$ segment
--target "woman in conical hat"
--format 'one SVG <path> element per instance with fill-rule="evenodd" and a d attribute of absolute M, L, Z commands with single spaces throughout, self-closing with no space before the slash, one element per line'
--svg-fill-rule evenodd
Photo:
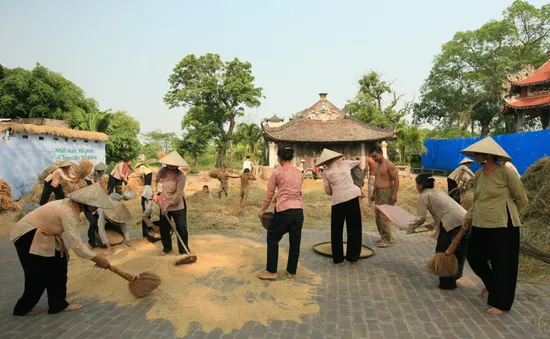
<path fill-rule="evenodd" d="M 135 171 L 141 175 L 144 181 L 144 185 L 141 196 L 141 204 L 143 213 L 142 216 L 142 236 L 150 242 L 154 242 L 159 239 L 154 238 L 151 234 L 152 231 L 155 227 L 151 221 L 151 216 L 153 204 L 153 196 L 152 183 L 153 173 L 146 164 L 138 163 L 135 168 Z"/>
<path fill-rule="evenodd" d="M 128 247 L 132 247 L 132 243 L 131 243 L 127 224 L 130 220 L 131 216 L 127 207 L 121 202 L 114 202 L 112 208 L 108 209 L 98 208 L 97 212 L 98 214 L 97 232 L 99 236 L 100 243 L 98 243 L 96 238 L 96 245 L 106 248 L 105 252 L 101 255 L 106 256 L 110 254 L 112 246 L 106 233 L 106 230 L 111 230 L 124 236 L 123 241 Z"/>
<path fill-rule="evenodd" d="M 462 154 L 472 157 L 483 168 L 476 172 L 474 180 L 474 198 L 473 205 L 467 213 L 462 226 L 466 229 L 472 228 L 468 247 L 467 258 L 471 268 L 481 279 L 485 285 L 482 295 L 488 294 L 488 313 L 498 315 L 511 309 L 515 296 L 519 261 L 520 223 L 520 213 L 527 204 L 527 198 L 522 184 L 518 176 L 509 168 L 502 165 L 501 161 L 510 161 L 511 157 L 491 137 L 487 137 L 462 150 Z"/>
<path fill-rule="evenodd" d="M 468 158 L 464 158 L 459 164 L 459 166 L 449 175 L 447 179 L 448 187 L 448 193 L 456 202 L 460 204 L 460 192 L 457 188 L 463 186 L 465 182 L 473 180 L 475 174 L 467 167 L 474 163 L 474 161 Z"/>
<path fill-rule="evenodd" d="M 154 178 L 154 182 L 157 186 L 162 185 L 162 190 L 160 194 L 154 194 L 153 197 L 154 202 L 158 203 L 161 209 L 160 224 L 160 231 L 163 247 L 162 256 L 172 251 L 171 227 L 169 219 L 172 219 L 176 226 L 176 230 L 183 240 L 188 249 L 187 209 L 184 194 L 184 190 L 186 182 L 186 177 L 184 173 L 179 170 L 179 167 L 188 167 L 187 162 L 175 151 L 160 159 L 159 162 L 166 166 L 159 170 Z M 185 254 L 185 249 L 178 240 L 178 248 L 180 254 Z"/>
<path fill-rule="evenodd" d="M 347 161 L 343 160 L 343 155 L 328 149 L 324 149 L 318 161 L 318 165 L 325 165 L 323 176 L 323 180 L 326 193 L 332 197 L 331 226 L 331 244 L 333 261 L 336 265 L 345 261 L 348 264 L 354 264 L 359 258 L 362 245 L 362 223 L 360 203 L 360 199 L 362 192 L 360 188 L 354 184 L 352 177 L 351 170 L 356 166 L 360 165 L 360 161 Z M 347 250 L 344 258 L 343 247 L 343 232 L 344 222 L 346 223 L 347 237 Z"/>
<path fill-rule="evenodd" d="M 67 199 L 54 201 L 40 207 L 28 214 L 18 221 L 10 233 L 10 238 L 14 243 L 25 274 L 24 293 L 15 306 L 13 315 L 32 315 L 44 312 L 43 308 L 35 307 L 45 290 L 47 290 L 49 308 L 48 313 L 52 314 L 67 311 L 77 310 L 83 307 L 79 304 L 69 304 L 66 300 L 67 268 L 68 270 L 69 253 L 63 239 L 63 232 L 69 238 L 72 250 L 81 258 L 91 260 L 98 266 L 102 268 L 109 268 L 109 261 L 97 255 L 85 246 L 80 237 L 80 214 L 85 211 L 93 211 L 99 208 L 111 208 L 111 203 L 102 188 L 97 183 L 70 193 Z"/>
<path fill-rule="evenodd" d="M 63 181 L 73 182 L 77 182 L 77 178 L 73 176 L 70 172 L 70 167 L 74 164 L 67 160 L 66 160 L 61 162 L 59 166 L 56 170 L 46 177 L 44 183 L 43 190 L 40 201 L 40 205 L 43 205 L 47 203 L 53 191 L 56 200 L 64 199 L 65 197 L 62 185 Z"/>

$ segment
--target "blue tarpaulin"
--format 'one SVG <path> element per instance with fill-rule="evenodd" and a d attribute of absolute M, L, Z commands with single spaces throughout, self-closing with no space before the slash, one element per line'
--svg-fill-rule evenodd
<path fill-rule="evenodd" d="M 541 131 L 500 135 L 491 137 L 512 157 L 512 162 L 520 174 L 523 174 L 525 170 L 539 159 L 543 157 L 550 156 L 550 130 L 543 130 Z M 454 170 L 465 156 L 460 153 L 461 150 L 482 139 L 480 136 L 475 138 L 470 138 L 439 140 L 425 140 L 424 145 L 427 151 L 422 156 L 422 166 L 427 169 Z M 480 168 L 475 164 L 469 167 L 474 171 Z"/>

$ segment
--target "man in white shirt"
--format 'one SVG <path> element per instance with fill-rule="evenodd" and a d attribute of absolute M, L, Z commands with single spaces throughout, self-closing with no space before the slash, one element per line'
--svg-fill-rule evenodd
<path fill-rule="evenodd" d="M 243 163 L 243 173 L 245 169 L 249 169 L 247 170 L 252 171 L 252 166 L 251 157 L 249 156 L 247 156 L 245 161 Z"/>

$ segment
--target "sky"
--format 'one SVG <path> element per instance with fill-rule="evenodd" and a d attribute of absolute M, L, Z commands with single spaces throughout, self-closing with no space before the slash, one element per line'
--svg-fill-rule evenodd
<path fill-rule="evenodd" d="M 146 1 L 138 0 L 115 1 L 33 0 L 0 0 L 0 63 L 9 68 L 20 67 L 31 69 L 38 62 L 71 80 L 98 101 L 101 109 L 124 110 L 140 122 L 142 132 L 157 130 L 180 133 L 185 108 L 169 109 L 162 99 L 169 88 L 168 78 L 175 65 L 188 54 L 218 53 L 226 61 L 235 58 L 251 62 L 256 86 L 262 87 L 264 98 L 260 107 L 249 109 L 241 120 L 259 123 L 263 118 L 277 115 L 287 119 L 294 113 L 310 106 L 318 100 L 318 93 L 327 92 L 329 101 L 341 108 L 357 93 L 357 81 L 365 72 L 379 71 L 385 80 L 392 81 L 395 90 L 407 100 L 418 99 L 420 87 L 430 71 L 434 56 L 440 52 L 441 45 L 450 40 L 456 32 L 475 29 L 493 19 L 500 19 L 503 11 L 513 0 L 467 0 L 457 1 L 423 0 L 376 1 L 368 0 L 315 1 L 259 0 Z M 530 0 L 531 4 L 540 7 L 548 0 Z"/>

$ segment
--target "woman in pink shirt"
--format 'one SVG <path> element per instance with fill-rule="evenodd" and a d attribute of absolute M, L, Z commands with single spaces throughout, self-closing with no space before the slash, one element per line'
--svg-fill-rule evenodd
<path fill-rule="evenodd" d="M 266 272 L 257 277 L 262 280 L 277 280 L 277 274 L 278 256 L 279 242 L 285 233 L 289 233 L 289 240 L 290 246 L 287 267 L 287 277 L 292 278 L 296 273 L 300 251 L 301 235 L 304 218 L 303 213 L 302 187 L 303 177 L 300 169 L 296 168 L 291 165 L 291 161 L 294 156 L 294 150 L 288 145 L 283 145 L 277 153 L 279 159 L 280 167 L 274 170 L 267 184 L 267 191 L 259 215 L 260 220 L 271 202 L 276 188 L 278 193 L 275 204 L 275 212 L 270 226 L 267 232 L 267 259 Z"/>
<path fill-rule="evenodd" d="M 331 244 L 334 264 L 338 264 L 346 260 L 346 264 L 356 263 L 360 255 L 362 244 L 362 227 L 360 203 L 359 198 L 362 194 L 361 189 L 352 182 L 351 169 L 361 164 L 360 161 L 344 161 L 342 154 L 326 149 L 324 149 L 319 160 L 319 165 L 324 164 L 325 168 L 323 174 L 323 179 L 326 193 L 332 197 L 331 230 Z M 344 222 L 346 222 L 347 238 L 347 249 L 345 258 L 343 251 L 343 230 Z"/>

